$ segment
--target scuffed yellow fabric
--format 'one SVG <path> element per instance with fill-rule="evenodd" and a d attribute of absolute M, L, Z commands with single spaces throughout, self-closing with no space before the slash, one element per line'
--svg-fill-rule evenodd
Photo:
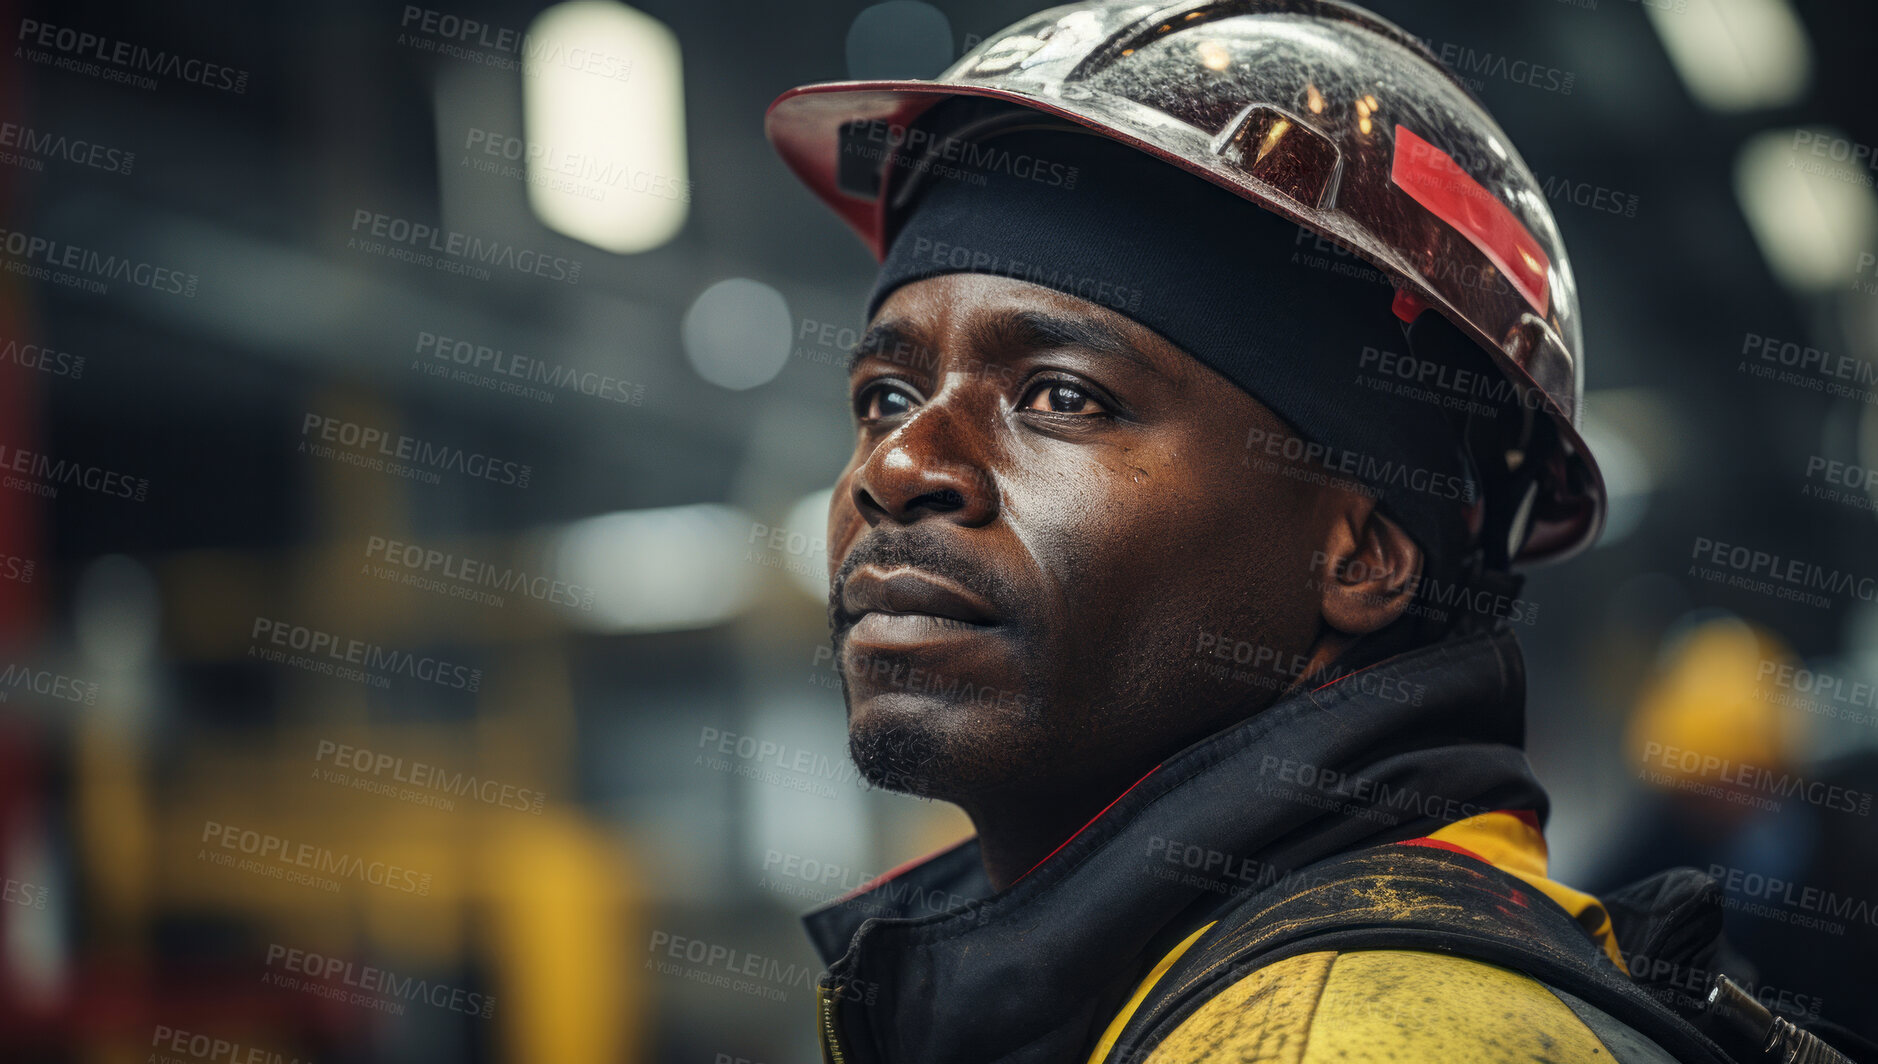
<path fill-rule="evenodd" d="M 1612 1064 L 1611 1053 L 1571 1010 L 1542 985 L 1523 975 L 1478 961 L 1419 951 L 1378 950 L 1302 955 L 1259 969 L 1208 1001 L 1156 1048 L 1145 1064 L 1533 1064 Z"/>
<path fill-rule="evenodd" d="M 1240 978 L 1200 1007 L 1155 1049 L 1144 1064 L 1436 1064 L 1546 1061 L 1552 1064 L 1611 1064 L 1610 1050 L 1544 985 L 1524 975 L 1483 962 L 1421 951 L 1370 950 L 1304 954 L 1271 964 Z M 1517 815 L 1495 811 L 1459 821 L 1428 837 L 1467 850 L 1533 887 L 1571 914 L 1620 968 L 1626 970 L 1607 911 L 1597 898 L 1547 878 L 1548 854 L 1543 834 Z M 1103 1063 L 1123 1027 L 1163 973 L 1214 925 L 1208 924 L 1180 943 L 1145 977 L 1090 1056 L 1090 1064 Z"/>

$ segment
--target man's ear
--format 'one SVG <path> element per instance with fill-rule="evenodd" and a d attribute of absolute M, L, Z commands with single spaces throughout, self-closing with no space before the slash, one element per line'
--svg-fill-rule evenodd
<path fill-rule="evenodd" d="M 1401 617 L 1415 597 L 1424 560 L 1420 547 L 1395 522 L 1377 510 L 1374 499 L 1350 493 L 1329 526 L 1325 544 L 1317 556 L 1314 576 L 1319 589 L 1321 616 L 1330 628 L 1350 636 L 1366 635 L 1382 629 Z"/>

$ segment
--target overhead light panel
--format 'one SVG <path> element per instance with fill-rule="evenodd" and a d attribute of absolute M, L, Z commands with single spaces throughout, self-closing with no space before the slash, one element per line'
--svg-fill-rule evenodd
<path fill-rule="evenodd" d="M 659 20 L 612 0 L 574 0 L 547 8 L 531 25 L 523 46 L 525 144 L 529 204 L 544 224 L 566 235 L 617 254 L 643 252 L 667 243 L 679 232 L 687 215 L 692 190 L 686 163 L 682 74 L 677 36 Z"/>
<path fill-rule="evenodd" d="M 1812 52 L 1802 24 L 1788 0 L 1688 0 L 1685 6 L 1642 4 L 1682 81 L 1696 101 L 1717 112 L 1737 112 L 1778 107 L 1798 101 L 1809 87 L 1812 71 Z"/>
<path fill-rule="evenodd" d="M 1859 253 L 1869 251 L 1878 233 L 1878 207 L 1871 185 L 1877 172 L 1870 167 L 1870 148 L 1859 158 L 1859 145 L 1834 128 L 1815 127 L 1772 130 L 1753 137 L 1740 148 L 1735 167 L 1735 191 L 1751 230 L 1771 270 L 1792 291 L 1810 293 L 1848 287 L 1855 275 Z"/>

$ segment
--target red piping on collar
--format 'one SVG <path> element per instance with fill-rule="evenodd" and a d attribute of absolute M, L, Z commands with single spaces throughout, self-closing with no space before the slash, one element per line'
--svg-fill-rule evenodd
<path fill-rule="evenodd" d="M 1012 881 L 1012 885 L 1030 874 L 1053 857 L 1071 842 L 1099 820 L 1128 794 L 1162 766 L 1158 764 L 1119 795 L 1073 834 L 1030 869 Z"/>
<path fill-rule="evenodd" d="M 1322 684 L 1312 689 L 1309 693 L 1313 694 L 1356 675 L 1385 663 L 1380 661 L 1345 674 Z"/>
<path fill-rule="evenodd" d="M 918 866 L 922 865 L 955 848 L 960 844 L 955 842 L 918 857 L 906 861 L 868 880 L 842 895 L 829 904 L 838 904 L 852 899 L 892 880 Z"/>

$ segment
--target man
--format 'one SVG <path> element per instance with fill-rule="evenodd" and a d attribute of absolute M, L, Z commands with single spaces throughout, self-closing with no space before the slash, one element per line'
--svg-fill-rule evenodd
<path fill-rule="evenodd" d="M 1602 901 L 1546 878 L 1543 794 L 1523 756 L 1523 670 L 1512 626 L 1531 615 L 1510 565 L 1575 552 L 1596 537 L 1604 489 L 1572 420 L 1580 393 L 1575 288 L 1558 234 L 1532 176 L 1485 112 L 1410 36 L 1354 7 L 1312 0 L 1155 5 L 1107 0 L 1045 11 L 984 43 L 934 82 L 838 83 L 795 90 L 772 105 L 767 131 L 787 162 L 870 243 L 882 263 L 848 381 L 857 445 L 830 503 L 831 624 L 856 764 L 873 783 L 960 805 L 978 833 L 809 916 L 808 929 L 830 966 L 817 996 L 824 1056 L 837 1062 L 1704 1060 L 1759 1051 L 1716 1023 L 1759 1037 L 1770 1017 L 1722 1009 L 1698 1027 L 1691 995 L 1633 983 L 1625 964 L 1641 950 L 1684 972 L 1716 950 L 1714 884 L 1688 871 Z"/>

